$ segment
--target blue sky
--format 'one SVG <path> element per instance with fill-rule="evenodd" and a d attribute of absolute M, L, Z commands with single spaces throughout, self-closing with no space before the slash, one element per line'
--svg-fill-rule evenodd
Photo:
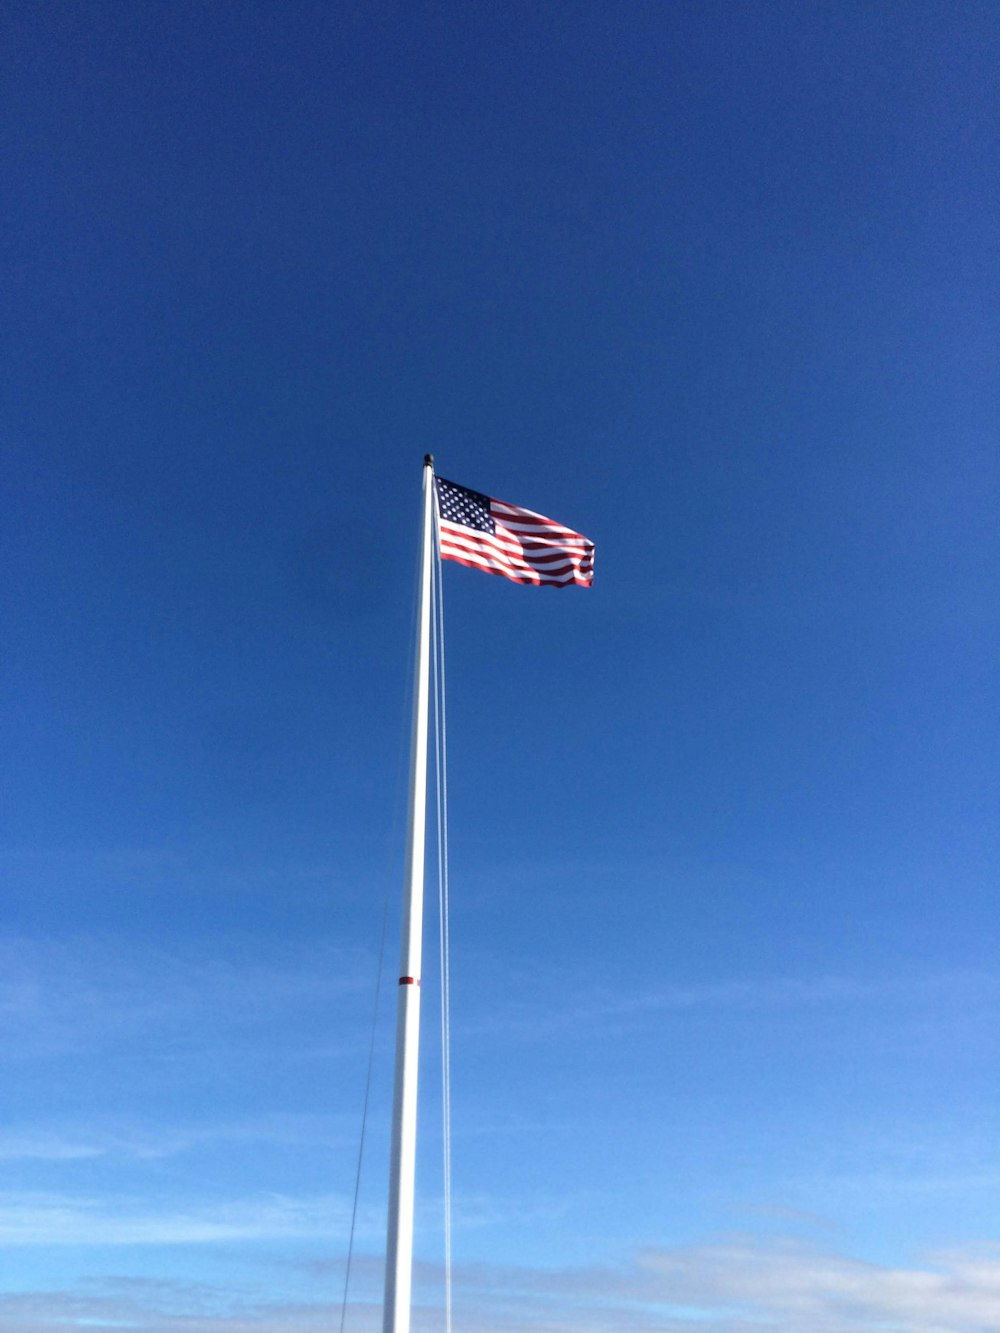
<path fill-rule="evenodd" d="M 299 1333 L 337 1325 L 383 906 L 395 965 L 421 456 L 430 449 L 446 477 L 563 520 L 598 543 L 595 588 L 554 593 L 446 567 L 451 775 L 456 1325 L 469 1333 L 741 1333 L 981 1333 L 1000 1326 L 997 859 L 997 9 L 990 4 L 358 4 L 13 3 L 4 10 L 4 326 L 0 420 L 5 498 L 3 905 L 0 921 L 0 1330 L 128 1327 L 148 1333 Z M 392 1040 L 390 995 L 382 1005 L 348 1330 L 378 1328 Z M 415 1330 L 441 1327 L 440 1153 L 433 955 L 428 964 Z"/>

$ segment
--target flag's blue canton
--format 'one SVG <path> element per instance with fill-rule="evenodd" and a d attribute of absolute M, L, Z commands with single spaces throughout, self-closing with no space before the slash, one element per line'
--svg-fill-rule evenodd
<path fill-rule="evenodd" d="M 496 527 L 491 513 L 490 498 L 484 495 L 450 482 L 440 477 L 435 477 L 441 519 L 495 535 Z"/>

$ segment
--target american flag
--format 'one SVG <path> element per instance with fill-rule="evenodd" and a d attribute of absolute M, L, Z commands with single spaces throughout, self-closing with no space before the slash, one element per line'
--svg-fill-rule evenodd
<path fill-rule="evenodd" d="M 590 587 L 593 580 L 594 544 L 580 534 L 534 512 L 503 502 L 436 476 L 439 545 L 440 557 L 505 577 L 521 584 Z"/>

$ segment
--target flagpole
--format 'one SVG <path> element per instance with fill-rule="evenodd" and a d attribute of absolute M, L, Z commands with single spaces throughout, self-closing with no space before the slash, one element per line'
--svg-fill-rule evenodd
<path fill-rule="evenodd" d="M 410 1333 L 420 992 L 426 812 L 432 565 L 434 541 L 434 477 L 432 456 L 426 455 L 423 474 L 423 512 L 408 825 L 397 1015 L 396 1046 L 383 1321 L 383 1333 Z"/>

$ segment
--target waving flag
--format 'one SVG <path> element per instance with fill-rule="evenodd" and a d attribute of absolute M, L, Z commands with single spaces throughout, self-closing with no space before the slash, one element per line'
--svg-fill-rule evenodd
<path fill-rule="evenodd" d="M 505 577 L 521 584 L 590 587 L 593 579 L 595 545 L 579 533 L 527 509 L 518 507 L 435 477 L 440 557 Z"/>

